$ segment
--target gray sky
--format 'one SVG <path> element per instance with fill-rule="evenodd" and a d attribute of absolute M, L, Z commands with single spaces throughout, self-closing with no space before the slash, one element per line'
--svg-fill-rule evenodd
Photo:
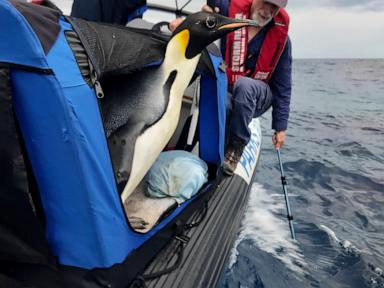
<path fill-rule="evenodd" d="M 287 10 L 291 17 L 290 35 L 293 46 L 293 54 L 295 58 L 384 58 L 384 0 L 289 0 Z M 203 0 L 194 0 L 186 7 L 190 11 L 198 11 L 205 1 Z M 147 13 L 147 19 L 164 20 L 169 21 L 174 16 L 170 15 L 154 16 L 153 13 Z M 68 13 L 72 0 L 53 0 Z M 175 0 L 148 0 L 149 2 L 166 5 L 174 7 Z M 179 6 L 186 2 L 185 0 L 179 0 Z"/>

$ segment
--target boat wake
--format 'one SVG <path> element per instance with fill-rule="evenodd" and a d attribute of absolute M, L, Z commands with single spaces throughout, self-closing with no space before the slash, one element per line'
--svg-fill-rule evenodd
<path fill-rule="evenodd" d="M 328 227 L 324 225 L 320 225 L 320 228 L 327 233 L 330 238 L 342 248 L 342 250 L 348 254 L 353 255 L 359 255 L 361 251 L 349 241 L 347 240 L 343 241 L 338 238 L 333 230 L 332 230 Z"/>
<path fill-rule="evenodd" d="M 254 183 L 251 189 L 248 205 L 239 234 L 235 242 L 234 247 L 231 253 L 229 264 L 229 270 L 236 263 L 238 254 L 238 246 L 244 240 L 252 240 L 257 248 L 271 255 L 275 258 L 279 260 L 288 268 L 292 271 L 302 275 L 306 274 L 304 270 L 305 264 L 304 256 L 297 243 L 292 240 L 288 224 L 284 213 L 286 214 L 283 194 L 271 194 L 260 184 Z"/>
<path fill-rule="evenodd" d="M 369 252 L 361 250 L 354 245 L 348 240 L 342 240 L 337 236 L 335 232 L 328 227 L 324 225 L 320 225 L 320 228 L 328 234 L 329 238 L 339 245 L 341 252 L 335 259 L 340 262 L 346 263 L 350 262 L 356 265 L 352 258 L 360 260 L 361 258 L 364 263 L 363 254 L 369 254 Z M 361 278 L 365 279 L 362 285 L 365 287 L 374 288 L 384 287 L 384 277 L 383 270 L 379 267 L 369 262 L 362 264 L 363 268 L 362 270 L 363 272 Z M 342 267 L 342 265 L 337 265 L 337 267 Z M 345 263 L 344 266 L 348 266 Z"/>

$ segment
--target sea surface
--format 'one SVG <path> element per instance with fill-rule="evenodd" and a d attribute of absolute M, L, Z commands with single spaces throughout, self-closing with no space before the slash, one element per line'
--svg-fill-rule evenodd
<path fill-rule="evenodd" d="M 252 187 L 247 210 L 226 270 L 221 281 L 221 287 L 342 287 L 371 288 L 384 287 L 384 77 L 384 60 L 334 60 L 319 59 L 315 60 L 295 60 L 293 64 L 293 88 L 290 118 L 286 144 L 281 152 L 288 183 L 289 199 L 293 212 L 297 242 L 291 241 L 276 154 L 271 143 L 270 113 L 262 118 L 263 132 L 263 144 L 256 177 Z"/>

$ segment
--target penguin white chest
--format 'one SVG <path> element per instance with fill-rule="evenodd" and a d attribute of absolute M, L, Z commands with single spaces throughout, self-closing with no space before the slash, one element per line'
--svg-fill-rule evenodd
<path fill-rule="evenodd" d="M 161 68 L 164 76 L 164 85 L 173 71 L 177 73 L 174 80 L 170 85 L 169 100 L 164 114 L 158 121 L 143 132 L 137 139 L 135 145 L 131 172 L 127 183 L 121 196 L 122 200 L 125 201 L 138 185 L 171 138 L 176 129 L 179 119 L 183 95 L 192 77 L 198 63 L 199 55 L 192 59 L 180 59 L 175 63 L 171 63 L 178 59 L 172 58 L 172 61 L 166 58 Z M 154 91 L 155 94 L 160 91 Z"/>

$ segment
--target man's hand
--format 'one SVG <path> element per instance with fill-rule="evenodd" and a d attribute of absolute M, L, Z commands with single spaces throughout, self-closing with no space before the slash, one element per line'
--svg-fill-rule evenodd
<path fill-rule="evenodd" d="M 204 5 L 201 9 L 201 11 L 209 13 L 219 13 L 220 11 L 221 10 L 217 7 L 214 8 L 214 10 L 209 6 L 208 5 Z"/>
<path fill-rule="evenodd" d="M 280 149 L 284 145 L 285 139 L 285 131 L 275 131 L 275 132 L 272 137 L 272 142 L 276 149 Z"/>
<path fill-rule="evenodd" d="M 169 30 L 172 32 L 174 32 L 176 29 L 184 20 L 183 18 L 177 18 L 173 20 L 169 23 Z M 217 7 L 214 8 L 214 10 L 209 6 L 208 5 L 204 5 L 201 9 L 201 11 L 209 13 L 214 13 L 212 12 L 219 13 L 220 11 L 221 10 Z"/>
<path fill-rule="evenodd" d="M 176 29 L 184 20 L 183 18 L 177 18 L 173 20 L 169 23 L 169 30 L 172 32 L 174 32 Z"/>

